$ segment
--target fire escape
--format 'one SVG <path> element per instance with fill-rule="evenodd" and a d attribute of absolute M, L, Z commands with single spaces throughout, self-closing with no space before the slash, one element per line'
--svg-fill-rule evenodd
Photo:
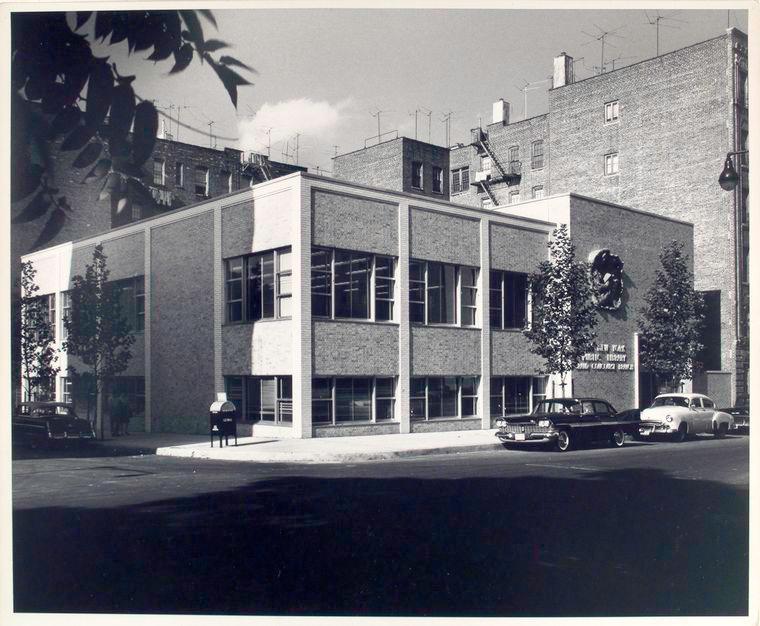
<path fill-rule="evenodd" d="M 248 161 L 243 163 L 242 173 L 251 177 L 254 182 L 261 182 L 271 180 L 273 177 L 272 169 L 267 156 L 262 154 L 250 152 Z"/>
<path fill-rule="evenodd" d="M 487 157 L 490 161 L 490 167 L 475 172 L 474 180 L 470 184 L 485 192 L 493 205 L 499 206 L 491 186 L 496 183 L 505 182 L 509 185 L 519 183 L 521 176 L 521 162 L 516 160 L 510 160 L 507 170 L 501 165 L 488 141 L 487 133 L 479 127 L 471 130 L 471 145 L 474 146 L 479 157 Z M 494 175 L 494 168 L 497 173 Z"/>

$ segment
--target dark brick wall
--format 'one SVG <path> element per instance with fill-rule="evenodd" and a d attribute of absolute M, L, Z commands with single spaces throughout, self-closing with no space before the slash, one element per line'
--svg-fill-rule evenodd
<path fill-rule="evenodd" d="M 380 188 L 419 194 L 449 200 L 449 150 L 443 147 L 403 137 L 380 143 L 380 144 L 335 157 L 333 161 L 333 176 L 339 179 Z M 423 165 L 423 190 L 412 188 L 412 161 L 420 161 Z M 442 193 L 435 193 L 432 189 L 433 183 L 432 166 L 441 167 L 443 171 L 443 186 Z"/>
<path fill-rule="evenodd" d="M 152 397 L 152 416 L 160 419 L 159 430 L 170 432 L 207 432 L 207 409 L 214 397 L 214 333 L 213 272 L 215 259 L 213 248 L 213 213 L 207 212 L 197 216 L 154 228 L 151 239 L 152 301 L 151 313 L 151 348 L 153 388 L 160 391 Z"/>

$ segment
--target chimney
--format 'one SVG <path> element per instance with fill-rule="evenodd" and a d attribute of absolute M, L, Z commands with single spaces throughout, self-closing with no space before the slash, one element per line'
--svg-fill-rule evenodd
<path fill-rule="evenodd" d="M 509 125 L 510 104 L 503 99 L 499 99 L 498 101 L 493 103 L 492 124 L 501 123 L 505 125 Z"/>
<path fill-rule="evenodd" d="M 573 58 L 568 55 L 563 51 L 560 55 L 554 58 L 553 88 L 564 86 L 574 82 L 573 71 Z"/>

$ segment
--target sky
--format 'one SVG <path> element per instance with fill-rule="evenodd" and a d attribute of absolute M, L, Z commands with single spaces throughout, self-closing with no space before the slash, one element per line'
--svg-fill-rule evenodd
<path fill-rule="evenodd" d="M 377 141 L 378 117 L 384 140 L 397 134 L 415 138 L 415 109 L 417 113 L 416 137 L 441 145 L 446 144 L 446 116 L 450 115 L 449 144 L 468 141 L 469 129 L 490 122 L 492 103 L 502 97 L 511 103 L 511 120 L 516 121 L 526 116 L 530 117 L 546 112 L 554 56 L 564 51 L 575 59 L 575 80 L 595 75 L 604 62 L 606 71 L 657 56 L 655 17 L 660 16 L 659 42 L 661 54 L 724 34 L 729 24 L 747 32 L 746 10 L 647 9 L 643 10 L 389 9 L 321 9 L 214 9 L 219 31 L 204 20 L 205 35 L 230 43 L 231 49 L 222 51 L 257 69 L 257 75 L 247 74 L 253 85 L 240 88 L 236 110 L 210 67 L 195 60 L 185 72 L 169 77 L 172 60 L 155 64 L 145 60 L 147 52 L 127 56 L 124 44 L 100 49 L 116 61 L 120 74 L 137 73 L 134 88 L 141 98 L 154 99 L 176 139 L 190 143 L 268 152 L 275 161 L 296 162 L 296 141 L 298 163 L 314 170 L 331 171 L 331 158 Z M 605 38 L 604 58 L 599 37 L 609 31 Z"/>

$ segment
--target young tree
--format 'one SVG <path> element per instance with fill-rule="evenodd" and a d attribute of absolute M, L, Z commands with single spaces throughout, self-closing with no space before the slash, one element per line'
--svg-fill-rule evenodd
<path fill-rule="evenodd" d="M 683 254 L 683 244 L 673 241 L 663 247 L 659 256 L 661 264 L 653 284 L 645 296 L 645 305 L 640 311 L 639 324 L 639 352 L 641 365 L 651 372 L 667 380 L 673 390 L 677 389 L 680 379 L 691 379 L 693 362 L 697 353 L 701 350 L 700 335 L 704 316 L 702 295 L 693 289 L 693 276 L 687 265 L 688 256 Z"/>
<path fill-rule="evenodd" d="M 72 279 L 73 287 L 70 292 L 71 302 L 69 315 L 65 319 L 68 337 L 62 348 L 70 355 L 78 357 L 89 370 L 90 377 L 96 393 L 96 428 L 102 438 L 110 434 L 108 426 L 103 423 L 103 393 L 106 382 L 126 369 L 131 358 L 130 348 L 134 342 L 132 330 L 123 313 L 118 294 L 107 285 L 109 274 L 102 246 L 98 244 L 93 252 L 92 263 L 86 267 L 84 276 L 78 275 Z M 70 368 L 76 377 L 76 368 Z"/>
<path fill-rule="evenodd" d="M 563 396 L 565 395 L 566 375 L 576 367 L 584 354 L 594 349 L 596 320 L 596 312 L 592 300 L 591 282 L 588 265 L 575 260 L 575 248 L 569 237 L 566 225 L 561 225 L 553 231 L 549 246 L 549 260 L 542 262 L 531 278 L 533 297 L 533 321 L 531 327 L 523 332 L 533 344 L 531 352 L 542 357 L 545 362 L 543 373 L 559 375 Z"/>
<path fill-rule="evenodd" d="M 31 399 L 34 388 L 54 379 L 60 368 L 56 365 L 57 353 L 54 341 L 54 328 L 55 320 L 50 320 L 48 301 L 46 297 L 38 295 L 39 287 L 35 282 L 36 270 L 30 260 L 22 263 L 19 282 L 20 292 L 20 331 L 18 339 L 23 385 L 26 398 Z"/>

